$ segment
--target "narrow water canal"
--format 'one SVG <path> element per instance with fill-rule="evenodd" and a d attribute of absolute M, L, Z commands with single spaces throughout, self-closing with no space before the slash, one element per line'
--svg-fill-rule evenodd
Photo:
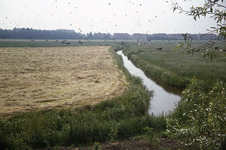
<path fill-rule="evenodd" d="M 176 87 L 171 87 L 165 88 L 165 89 L 157 84 L 152 80 L 147 77 L 142 70 L 133 65 L 133 63 L 129 60 L 128 60 L 127 56 L 124 55 L 122 51 L 118 51 L 117 54 L 122 56 L 123 62 L 123 63 L 125 67 L 130 73 L 132 75 L 139 77 L 143 80 L 143 84 L 151 91 L 154 91 L 154 95 L 151 99 L 149 111 L 149 114 L 159 115 L 160 113 L 161 115 L 164 110 L 164 114 L 168 114 L 169 111 L 173 111 L 180 100 L 181 99 L 180 94 L 181 93 L 180 89 L 178 93 L 178 89 L 172 89 Z M 175 92 L 172 91 L 177 91 Z"/>

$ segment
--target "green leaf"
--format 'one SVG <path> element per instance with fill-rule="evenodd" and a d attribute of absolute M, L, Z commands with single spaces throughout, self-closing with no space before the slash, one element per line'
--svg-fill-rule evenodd
<path fill-rule="evenodd" d="M 196 18 L 196 16 L 193 17 L 195 21 L 197 21 Z"/>
<path fill-rule="evenodd" d="M 180 45 L 179 43 L 175 49 L 176 50 L 180 47 L 182 46 Z"/>

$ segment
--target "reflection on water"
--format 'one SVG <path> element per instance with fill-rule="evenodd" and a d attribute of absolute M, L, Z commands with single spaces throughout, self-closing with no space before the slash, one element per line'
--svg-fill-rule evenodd
<path fill-rule="evenodd" d="M 149 114 L 152 114 L 157 115 L 162 114 L 162 110 L 163 111 L 167 114 L 169 111 L 173 111 L 175 109 L 175 105 L 179 102 L 181 98 L 178 92 L 173 93 L 170 91 L 175 91 L 173 90 L 167 91 L 160 86 L 158 85 L 152 80 L 147 77 L 146 76 L 142 70 L 134 66 L 130 60 L 128 60 L 127 56 L 126 56 L 121 52 L 123 51 L 118 51 L 117 54 L 121 55 L 123 60 L 123 63 L 125 67 L 130 73 L 132 75 L 139 77 L 143 80 L 143 84 L 151 91 L 154 91 L 154 97 L 151 98 L 151 101 L 149 110 Z M 171 87 L 171 89 L 173 88 L 175 87 Z M 175 90 L 177 91 L 179 90 Z"/>

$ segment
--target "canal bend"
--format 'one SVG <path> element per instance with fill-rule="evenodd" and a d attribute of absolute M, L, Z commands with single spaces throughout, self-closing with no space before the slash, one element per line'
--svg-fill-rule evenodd
<path fill-rule="evenodd" d="M 128 61 L 128 57 L 124 55 L 122 51 L 118 51 L 117 54 L 122 56 L 123 62 L 123 63 L 125 67 L 130 73 L 130 74 L 138 77 L 142 79 L 143 80 L 143 84 L 146 86 L 149 91 L 154 91 L 154 93 L 153 97 L 150 98 L 150 103 L 149 114 L 159 115 L 163 113 L 168 115 L 169 111 L 173 111 L 180 100 L 181 98 L 179 93 L 177 92 L 172 93 L 171 91 L 173 91 L 172 88 L 176 88 L 172 86 L 170 91 L 166 91 L 163 87 L 159 86 L 156 82 L 147 77 L 142 70 L 138 68 L 129 60 Z"/>

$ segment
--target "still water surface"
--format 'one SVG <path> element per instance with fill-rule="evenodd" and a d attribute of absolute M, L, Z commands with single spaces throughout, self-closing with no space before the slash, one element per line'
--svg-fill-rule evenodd
<path fill-rule="evenodd" d="M 123 63 L 125 67 L 130 73 L 132 75 L 139 77 L 143 80 L 143 84 L 151 91 L 154 91 L 154 95 L 151 99 L 149 111 L 149 114 L 159 115 L 160 113 L 161 115 L 164 110 L 165 115 L 166 113 L 167 115 L 169 111 L 173 111 L 180 100 L 181 99 L 180 95 L 181 91 L 174 87 L 166 87 L 165 89 L 157 84 L 152 80 L 147 77 L 142 70 L 133 65 L 133 64 L 129 59 L 128 61 L 128 57 L 124 55 L 122 51 L 118 51 L 117 54 L 121 55 L 122 59 L 123 59 Z"/>

